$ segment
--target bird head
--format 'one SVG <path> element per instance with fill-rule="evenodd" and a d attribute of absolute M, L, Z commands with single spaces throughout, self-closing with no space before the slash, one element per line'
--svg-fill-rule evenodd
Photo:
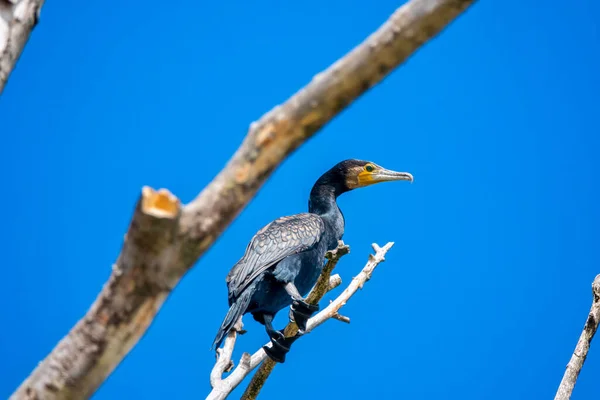
<path fill-rule="evenodd" d="M 343 177 L 346 186 L 348 190 L 364 187 L 383 182 L 394 181 L 408 181 L 413 182 L 413 175 L 407 172 L 398 172 L 387 169 L 373 162 L 353 159 L 349 159 L 341 162 L 334 167 Z"/>
<path fill-rule="evenodd" d="M 396 181 L 413 181 L 412 174 L 405 172 L 398 172 L 386 169 L 370 161 L 366 161 L 354 159 L 350 159 L 339 162 L 322 175 L 315 183 L 312 188 L 309 200 L 309 212 L 325 212 L 329 207 L 323 204 L 322 199 L 327 198 L 332 195 L 336 198 L 342 194 L 351 190 L 376 184 L 381 182 Z"/>

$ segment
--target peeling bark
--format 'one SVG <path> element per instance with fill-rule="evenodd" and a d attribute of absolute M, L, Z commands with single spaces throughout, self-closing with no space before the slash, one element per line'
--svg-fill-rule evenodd
<path fill-rule="evenodd" d="M 87 313 L 40 364 L 12 395 L 10 399 L 80 399 L 90 397 L 143 335 L 172 289 L 246 205 L 280 163 L 338 113 L 367 90 L 382 80 L 391 70 L 399 65 L 428 40 L 436 35 L 471 4 L 474 0 L 413 0 L 397 10 L 388 21 L 362 43 L 326 70 L 314 77 L 311 82 L 280 106 L 276 107 L 250 126 L 249 132 L 240 147 L 225 167 L 192 202 L 182 207 L 174 196 L 163 190 L 157 192 L 145 187 L 137 205 L 122 249 L 108 281 Z M 22 0 L 16 6 L 22 4 L 33 5 L 41 2 Z M 4 8 L 7 0 L 0 0 Z"/>
<path fill-rule="evenodd" d="M 19 58 L 29 37 L 39 18 L 40 10 L 45 0 L 0 0 L 0 95 L 2 93 L 10 74 Z"/>

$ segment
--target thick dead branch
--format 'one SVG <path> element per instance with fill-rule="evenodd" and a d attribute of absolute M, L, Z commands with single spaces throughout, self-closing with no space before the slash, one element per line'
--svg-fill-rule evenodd
<path fill-rule="evenodd" d="M 99 385 L 99 377 L 93 373 L 99 366 L 116 365 L 112 360 L 123 358 L 136 342 L 141 329 L 146 328 L 168 295 L 168 288 L 163 286 L 163 279 L 160 269 L 161 264 L 171 262 L 177 255 L 172 245 L 176 237 L 177 221 L 181 211 L 178 199 L 165 190 L 157 191 L 145 187 L 135 209 L 122 251 L 113 269 L 110 279 L 84 318 L 78 322 L 68 335 L 60 341 L 49 357 L 41 363 L 12 397 L 20 399 L 86 398 L 90 393 L 88 388 Z"/>
<path fill-rule="evenodd" d="M 580 372 L 584 364 L 593 338 L 598 328 L 600 317 L 600 275 L 597 275 L 592 284 L 592 288 L 593 302 L 582 332 L 578 341 L 574 352 L 569 362 L 555 397 L 555 400 L 569 400 L 571 396 Z"/>
<path fill-rule="evenodd" d="M 59 343 L 12 395 L 11 399 L 43 398 L 48 399 L 82 399 L 90 397 L 146 331 L 165 299 L 181 278 L 241 211 L 275 169 L 286 157 L 359 96 L 380 81 L 424 43 L 433 37 L 471 4 L 474 0 L 413 0 L 396 11 L 388 21 L 362 43 L 326 70 L 318 75 L 306 86 L 280 106 L 276 107 L 250 126 L 249 132 L 240 147 L 225 167 L 191 203 L 181 208 L 177 199 L 170 195 L 154 199 L 155 192 L 149 189 L 143 193 L 135 212 L 120 255 L 108 281 L 87 313 Z M 153 206 L 150 211 L 140 206 L 150 199 Z M 29 4 L 33 2 L 22 0 L 17 4 Z"/>
<path fill-rule="evenodd" d="M 211 385 L 213 389 L 206 399 L 211 400 L 221 400 L 226 398 L 258 364 L 262 363 L 242 397 L 242 399 L 255 399 L 272 371 L 276 363 L 269 359 L 262 348 L 250 356 L 246 353 L 242 356 L 252 361 L 238 367 L 226 378 L 221 380 L 213 379 L 213 374 L 223 374 L 221 365 L 226 363 L 218 360 L 211 374 Z M 310 332 L 329 319 L 336 319 L 338 312 L 347 302 L 370 278 L 377 265 L 385 260 L 385 254 L 393 245 L 392 241 L 381 248 L 376 244 L 371 245 L 377 254 L 369 256 L 369 260 L 362 270 L 342 293 L 324 309 L 316 315 L 308 320 L 306 334 Z M 328 265 L 332 264 L 328 272 L 324 270 L 319 279 L 320 283 L 330 281 L 341 283 L 341 279 L 337 280 L 336 275 L 326 279 L 324 277 L 329 275 L 339 259 L 346 252 L 342 250 L 338 255 L 332 254 Z M 332 289 L 332 285 L 315 286 L 307 298 L 312 298 L 313 304 L 317 304 L 327 291 Z M 289 337 L 295 335 L 298 329 L 294 322 L 290 322 L 285 329 L 285 335 Z M 226 340 L 235 341 L 235 332 L 231 331 Z M 233 350 L 233 344 L 224 343 L 223 349 Z M 337 250 L 343 249 L 343 243 L 340 243 Z M 218 383 L 214 386 L 213 381 Z"/>
<path fill-rule="evenodd" d="M 0 0 L 0 93 L 1 95 L 9 76 L 20 56 L 29 37 L 39 18 L 40 10 L 45 0 Z"/>

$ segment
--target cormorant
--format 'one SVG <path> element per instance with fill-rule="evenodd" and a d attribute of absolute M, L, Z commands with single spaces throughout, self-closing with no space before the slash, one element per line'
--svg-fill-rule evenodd
<path fill-rule="evenodd" d="M 283 362 L 291 344 L 305 331 L 307 321 L 320 307 L 306 303 L 304 297 L 315 284 L 323 268 L 326 252 L 336 248 L 344 233 L 344 217 L 336 202 L 338 196 L 351 190 L 382 182 L 401 180 L 414 181 L 411 173 L 390 171 L 372 162 L 353 159 L 349 159 L 336 164 L 316 181 L 310 193 L 308 212 L 278 218 L 258 231 L 249 243 L 243 256 L 232 268 L 226 278 L 228 289 L 229 310 L 221 325 L 213 343 L 213 348 L 218 348 L 226 335 L 244 314 L 251 313 L 256 321 L 264 325 L 272 343 L 272 347 L 262 347 L 273 361 Z M 286 339 L 282 332 L 274 329 L 272 323 L 276 312 L 291 305 L 291 316 L 298 326 L 298 335 Z"/>

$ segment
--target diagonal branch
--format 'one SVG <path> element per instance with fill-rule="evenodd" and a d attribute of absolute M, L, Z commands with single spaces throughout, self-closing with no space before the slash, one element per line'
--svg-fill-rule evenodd
<path fill-rule="evenodd" d="M 0 93 L 1 95 L 11 72 L 14 68 L 27 42 L 32 31 L 37 23 L 44 0 L 0 0 Z"/>
<path fill-rule="evenodd" d="M 258 357 L 258 352 L 252 357 L 247 353 L 243 354 L 240 364 L 232 374 L 227 379 L 222 379 L 222 375 L 232 369 L 233 365 L 231 359 L 237 337 L 242 328 L 241 319 L 228 334 L 225 340 L 222 348 L 217 349 L 217 360 L 210 375 L 210 383 L 213 388 L 212 395 L 216 398 L 224 398 L 238 385 L 241 380 L 263 360 Z M 341 257 L 349 253 L 349 247 L 340 240 L 337 248 L 331 251 L 327 252 L 326 257 L 328 260 L 316 284 L 309 294 L 308 299 L 313 304 L 317 304 L 324 295 L 329 291 L 339 286 L 342 282 L 339 275 L 330 276 L 332 271 Z M 232 382 L 237 382 L 233 387 Z"/>
<path fill-rule="evenodd" d="M 341 277 L 338 275 L 331 276 L 332 271 L 337 265 L 339 261 L 342 257 L 350 252 L 350 247 L 344 244 L 344 242 L 339 240 L 337 248 L 327 252 L 325 257 L 328 260 L 323 269 L 315 285 L 310 292 L 306 299 L 306 302 L 313 305 L 317 305 L 324 295 L 329 291 L 341 284 Z M 295 332 L 290 331 L 289 334 L 293 336 L 298 332 L 296 323 L 290 323 L 287 327 L 295 327 Z"/>
<path fill-rule="evenodd" d="M 243 209 L 281 162 L 349 104 L 370 88 L 378 83 L 393 69 L 399 65 L 467 8 L 474 0 L 413 0 L 399 8 L 374 34 L 316 77 L 306 86 L 280 106 L 276 107 L 251 126 L 244 141 L 225 167 L 192 202 L 182 207 L 174 196 L 165 191 L 144 190 L 139 200 L 121 251 L 108 281 L 86 314 L 59 343 L 12 395 L 10 399 L 43 398 L 48 400 L 89 398 L 144 334 L 173 288 Z M 33 0 L 20 0 L 25 4 Z"/>
<path fill-rule="evenodd" d="M 600 275 L 597 275 L 592 284 L 592 288 L 593 302 L 582 332 L 578 341 L 574 352 L 569 362 L 555 397 L 555 400 L 569 400 L 571 396 L 580 372 L 586 359 L 592 340 L 598 328 L 600 317 Z"/>
<path fill-rule="evenodd" d="M 249 359 L 249 364 L 247 362 L 249 355 L 244 353 L 238 367 L 230 376 L 225 379 L 220 378 L 224 373 L 229 371 L 233 365 L 231 361 L 231 357 L 235 343 L 237 333 L 242 327 L 236 326 L 228 335 L 222 348 L 217 349 L 217 361 L 214 366 L 210 376 L 211 387 L 214 387 L 208 398 L 221 399 L 226 398 L 229 393 L 263 360 L 266 355 L 262 349 Z M 307 301 L 311 304 L 317 304 L 327 292 L 334 289 L 342 283 L 340 275 L 331 276 L 331 273 L 341 258 L 345 255 L 349 253 L 349 247 L 340 240 L 337 248 L 331 251 L 327 252 L 326 257 L 328 261 L 324 267 L 315 285 L 307 297 Z M 294 335 L 297 331 L 296 323 L 290 322 L 286 328 L 285 332 L 291 332 L 291 326 L 295 327 L 295 332 L 289 334 Z M 241 326 L 241 320 L 237 323 Z"/>
<path fill-rule="evenodd" d="M 243 353 L 239 365 L 227 378 L 223 379 L 222 375 L 227 372 L 231 371 L 234 365 L 231 360 L 237 336 L 241 329 L 241 319 L 237 326 L 229 332 L 225 340 L 222 348 L 217 349 L 217 359 L 210 376 L 210 384 L 213 389 L 206 399 L 225 399 L 253 369 L 254 369 L 267 357 L 262 349 L 258 351 L 252 356 L 248 353 Z M 340 285 L 341 281 L 340 275 L 331 276 L 330 283 L 327 287 L 327 291 L 331 290 Z"/>
<path fill-rule="evenodd" d="M 235 341 L 236 333 L 233 329 L 228 336 L 222 350 L 229 359 L 222 361 L 218 359 L 211 373 L 211 385 L 213 389 L 206 399 L 211 400 L 224 400 L 258 364 L 263 363 L 252 379 L 241 399 L 247 400 L 256 398 L 273 369 L 276 363 L 269 359 L 262 348 L 251 356 L 246 352 L 242 357 L 242 362 L 226 379 L 214 379 L 213 376 L 220 375 L 225 371 L 221 366 L 229 362 Z M 324 309 L 308 320 L 306 334 L 310 332 L 329 319 L 335 318 L 339 311 L 347 302 L 370 278 L 377 265 L 385 260 L 385 254 L 393 246 L 393 242 L 389 242 L 383 248 L 375 244 L 371 245 L 375 251 L 375 255 L 370 255 L 369 260 L 362 270 L 339 296 Z M 326 292 L 341 283 L 338 274 L 326 279 L 323 277 L 329 275 L 340 257 L 347 253 L 348 247 L 340 243 L 337 249 L 338 254 L 332 253 L 328 263 L 329 271 L 323 270 L 318 282 L 327 282 L 329 284 L 315 285 L 308 297 L 315 305 Z M 285 336 L 292 336 L 296 334 L 297 328 L 295 323 L 291 322 L 285 328 Z"/>

